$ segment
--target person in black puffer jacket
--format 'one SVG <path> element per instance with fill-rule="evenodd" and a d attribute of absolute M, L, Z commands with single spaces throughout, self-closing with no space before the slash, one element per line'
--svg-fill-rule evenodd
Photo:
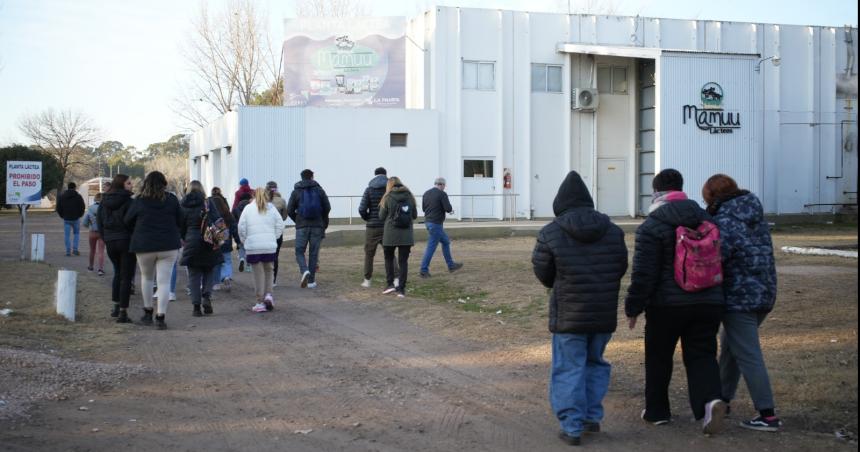
<path fill-rule="evenodd" d="M 55 211 L 64 220 L 64 239 L 66 250 L 66 256 L 75 255 L 79 255 L 78 247 L 79 243 L 80 227 L 80 219 L 84 214 L 86 209 L 86 205 L 81 195 L 77 191 L 75 182 L 69 182 L 65 191 L 57 196 Z M 73 232 L 73 241 L 70 236 Z"/>
<path fill-rule="evenodd" d="M 190 183 L 188 191 L 182 202 L 182 223 L 180 227 L 180 235 L 184 244 L 179 264 L 188 267 L 189 277 L 189 286 L 191 290 L 191 299 L 193 307 L 192 315 L 196 317 L 213 313 L 211 298 L 212 289 L 220 274 L 220 264 L 224 262 L 220 248 L 204 241 L 202 228 L 212 224 L 221 216 L 216 207 L 206 198 L 204 189 L 201 183 L 195 180 Z M 203 309 L 201 313 L 201 304 Z"/>
<path fill-rule="evenodd" d="M 178 252 L 181 247 L 179 229 L 182 224 L 182 212 L 178 199 L 172 194 L 166 191 L 167 183 L 165 176 L 157 171 L 152 171 L 145 177 L 141 192 L 128 209 L 124 219 L 127 227 L 131 230 L 130 251 L 136 253 L 141 274 L 144 314 L 140 323 L 150 326 L 153 322 L 153 288 L 157 280 L 158 294 L 157 312 L 155 312 L 155 323 L 159 330 L 166 329 L 166 311 L 168 306 L 171 274 L 177 259 Z"/>
<path fill-rule="evenodd" d="M 608 389 L 611 367 L 603 358 L 603 353 L 617 325 L 617 313 L 620 282 L 628 266 L 627 251 L 622 230 L 605 215 L 595 210 L 593 202 L 586 186 L 577 172 L 571 171 L 561 185 L 553 204 L 555 220 L 540 230 L 532 256 L 534 273 L 544 286 L 552 288 L 549 301 L 549 330 L 552 334 L 552 364 L 549 397 L 553 409 L 561 425 L 561 438 L 567 442 L 577 444 L 583 431 L 597 431 L 603 416 L 602 400 Z"/>
<path fill-rule="evenodd" d="M 108 192 L 103 195 L 102 202 L 98 210 L 96 220 L 99 231 L 105 244 L 108 256 L 113 266 L 114 272 L 112 283 L 112 299 L 114 306 L 111 316 L 116 317 L 118 323 L 131 323 L 127 313 L 130 299 L 132 282 L 135 274 L 136 255 L 129 250 L 131 234 L 124 221 L 124 217 L 132 201 L 132 182 L 126 174 L 117 174 L 112 181 Z"/>
<path fill-rule="evenodd" d="M 672 372 L 674 352 L 679 338 L 682 344 L 683 358 L 687 373 L 690 404 L 696 419 L 703 421 L 703 432 L 707 434 L 716 433 L 722 429 L 726 405 L 721 399 L 721 391 L 716 338 L 723 309 L 723 287 L 716 286 L 694 293 L 685 291 L 674 281 L 674 261 L 677 226 L 683 226 L 696 229 L 703 221 L 713 220 L 695 201 L 689 200 L 683 192 L 683 176 L 675 169 L 665 169 L 655 176 L 652 182 L 654 192 L 648 218 L 637 228 L 631 282 L 625 302 L 625 309 L 630 329 L 635 327 L 637 318 L 644 310 L 646 314 L 645 339 L 646 395 L 646 407 L 642 414 L 643 420 L 658 425 L 667 423 L 671 418 L 668 390 Z"/>
<path fill-rule="evenodd" d="M 252 195 L 249 193 L 244 193 L 240 195 L 240 200 L 235 208 L 233 208 L 231 212 L 235 221 L 235 225 L 231 229 L 231 234 L 235 241 L 239 258 L 238 269 L 239 272 L 245 272 L 246 266 L 246 251 L 239 236 L 237 226 L 240 219 L 242 212 L 247 205 L 250 204 Z"/>
<path fill-rule="evenodd" d="M 728 403 L 735 397 L 741 374 L 743 375 L 755 408 L 759 413 L 758 417 L 740 422 L 742 427 L 762 431 L 778 431 L 782 424 L 775 414 L 775 403 L 767 369 L 760 346 L 759 327 L 775 304 L 777 289 L 777 278 L 771 237 L 760 200 L 748 191 L 739 189 L 736 182 L 728 175 L 718 174 L 708 179 L 702 190 L 703 197 L 720 231 L 722 257 L 724 278 L 723 283 L 726 305 L 722 320 L 721 349 L 719 358 L 723 398 Z"/>
<path fill-rule="evenodd" d="M 387 179 L 387 170 L 383 167 L 378 167 L 374 172 L 374 178 L 370 180 L 362 196 L 358 210 L 359 215 L 366 222 L 364 272 L 364 280 L 361 287 L 371 287 L 371 280 L 373 272 L 373 262 L 377 248 L 382 245 L 385 220 L 379 218 L 379 204 L 386 190 Z M 395 262 L 394 267 L 395 278 L 399 278 L 399 267 Z"/>

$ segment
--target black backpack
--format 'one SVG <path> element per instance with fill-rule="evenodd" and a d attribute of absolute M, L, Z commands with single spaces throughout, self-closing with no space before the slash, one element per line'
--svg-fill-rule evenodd
<path fill-rule="evenodd" d="M 393 216 L 393 223 L 394 227 L 404 229 L 412 227 L 412 207 L 408 201 L 399 201 L 396 206 Z"/>

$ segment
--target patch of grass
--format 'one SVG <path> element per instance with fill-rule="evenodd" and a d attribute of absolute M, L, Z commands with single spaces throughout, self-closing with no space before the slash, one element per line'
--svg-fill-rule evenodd
<path fill-rule="evenodd" d="M 58 350 L 71 352 L 84 356 L 99 356 L 104 349 L 124 345 L 126 325 L 117 325 L 108 315 L 112 305 L 107 287 L 91 273 L 79 273 L 77 278 L 76 321 L 71 322 L 56 314 L 54 291 L 58 268 L 42 263 L 18 262 L 0 262 L 0 274 L 9 276 L 0 294 L 0 309 L 12 309 L 10 316 L 0 316 L 0 346 L 17 347 L 40 351 L 47 350 Z"/>

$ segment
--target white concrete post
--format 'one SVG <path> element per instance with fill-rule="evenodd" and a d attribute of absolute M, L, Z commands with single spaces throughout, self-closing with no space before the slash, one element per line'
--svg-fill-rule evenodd
<path fill-rule="evenodd" d="M 59 270 L 58 275 L 56 293 L 56 301 L 57 313 L 71 321 L 75 321 L 76 282 L 76 272 L 69 270 Z"/>
<path fill-rule="evenodd" d="M 31 234 L 31 261 L 38 262 L 44 261 L 45 238 L 45 234 Z"/>

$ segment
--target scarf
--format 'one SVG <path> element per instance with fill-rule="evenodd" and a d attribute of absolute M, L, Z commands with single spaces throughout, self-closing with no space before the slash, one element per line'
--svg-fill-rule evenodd
<path fill-rule="evenodd" d="M 686 200 L 688 199 L 684 192 L 680 191 L 666 191 L 662 192 L 654 192 L 652 195 L 652 203 L 649 208 L 648 212 L 649 214 L 661 207 L 669 202 L 675 201 Z"/>

